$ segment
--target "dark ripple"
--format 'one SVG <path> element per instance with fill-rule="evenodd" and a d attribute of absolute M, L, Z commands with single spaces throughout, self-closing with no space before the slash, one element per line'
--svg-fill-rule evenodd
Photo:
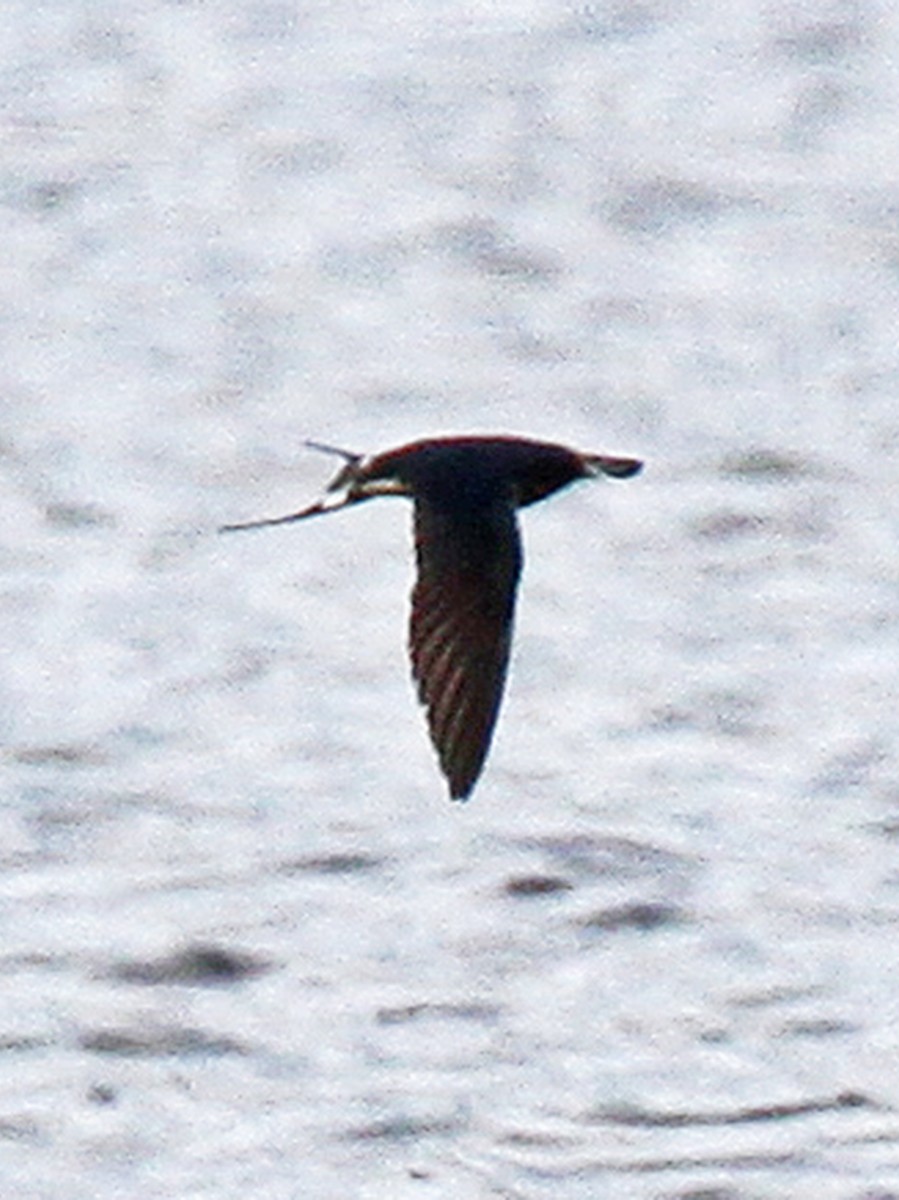
<path fill-rule="evenodd" d="M 881 1111 L 882 1107 L 861 1093 L 847 1091 L 828 1098 L 814 1099 L 779 1104 L 754 1106 L 719 1112 L 653 1111 L 635 1106 L 611 1106 L 595 1109 L 585 1118 L 591 1123 L 602 1123 L 634 1127 L 655 1128 L 671 1128 L 725 1126 L 780 1120 L 845 1110 L 868 1109 Z"/>
<path fill-rule="evenodd" d="M 110 969 L 110 975 L 125 982 L 144 985 L 181 984 L 210 986 L 235 983 L 264 974 L 273 968 L 267 960 L 248 953 L 200 943 L 186 947 L 170 955 L 154 960 L 121 962 Z"/>
<path fill-rule="evenodd" d="M 628 233 L 647 234 L 661 234 L 678 225 L 689 224 L 705 225 L 722 216 L 736 206 L 746 207 L 752 204 L 751 200 L 739 201 L 720 190 L 692 180 L 658 177 L 653 179 L 631 182 L 621 187 L 616 195 L 604 207 L 603 214 L 609 223 Z"/>
<path fill-rule="evenodd" d="M 454 1134 L 464 1129 L 465 1123 L 459 1118 L 414 1117 L 401 1115 L 376 1120 L 345 1131 L 341 1140 L 352 1141 L 382 1141 L 399 1142 L 415 1140 L 423 1137 Z"/>
<path fill-rule="evenodd" d="M 588 878 L 630 879 L 681 873 L 685 867 L 693 865 L 690 859 L 653 845 L 622 837 L 594 837 L 582 834 L 547 836 L 511 840 L 510 844 L 515 851 L 526 850 L 539 851 L 564 865 L 568 869 Z"/>
<path fill-rule="evenodd" d="M 670 1200 L 740 1200 L 741 1195 L 745 1197 L 747 1193 L 742 1193 L 729 1187 L 703 1187 L 673 1194 L 671 1194 Z"/>
<path fill-rule="evenodd" d="M 782 1151 L 736 1153 L 705 1156 L 699 1155 L 676 1157 L 640 1158 L 629 1162 L 598 1160 L 579 1163 L 576 1174 L 580 1180 L 590 1174 L 653 1175 L 671 1172 L 707 1170 L 732 1172 L 766 1170 L 783 1166 L 798 1167 L 806 1162 L 800 1152 Z M 569 1167 L 539 1166 L 531 1164 L 525 1168 L 527 1174 L 535 1178 L 561 1180 L 573 1175 Z"/>
<path fill-rule="evenodd" d="M 777 482 L 794 479 L 812 473 L 808 465 L 796 456 L 765 448 L 754 448 L 726 456 L 721 464 L 720 472 L 723 476 L 760 482 Z"/>
<path fill-rule="evenodd" d="M 687 923 L 688 918 L 685 912 L 677 906 L 659 902 L 634 902 L 609 907 L 598 911 L 590 916 L 580 920 L 581 927 L 590 932 L 618 932 L 624 930 L 634 930 L 646 932 Z"/>
<path fill-rule="evenodd" d="M 553 282 L 560 269 L 546 254 L 521 246 L 494 221 L 474 219 L 443 226 L 436 231 L 435 240 L 438 248 L 447 252 L 454 258 L 485 275 L 531 284 L 543 284 Z"/>
<path fill-rule="evenodd" d="M 818 1018 L 797 1019 L 786 1023 L 776 1036 L 788 1038 L 819 1038 L 835 1036 L 843 1036 L 860 1032 L 862 1027 L 857 1023 L 837 1018 L 822 1017 Z"/>
<path fill-rule="evenodd" d="M 29 1035 L 0 1035 L 0 1053 L 29 1051 L 37 1049 L 43 1050 L 52 1044 L 52 1038 Z"/>
<path fill-rule="evenodd" d="M 88 503 L 66 503 L 58 502 L 48 504 L 44 511 L 45 519 L 48 525 L 61 530 L 103 527 L 111 528 L 115 526 L 115 519 L 112 514 L 94 504 Z"/>
<path fill-rule="evenodd" d="M 35 1143 L 45 1140 L 41 1127 L 33 1119 L 23 1116 L 3 1118 L 0 1122 L 0 1140 L 16 1142 L 30 1142 Z"/>
<path fill-rule="evenodd" d="M 572 890 L 573 885 L 567 880 L 558 876 L 542 875 L 532 875 L 516 876 L 507 880 L 503 886 L 503 891 L 506 895 L 517 898 L 530 898 L 554 895 Z"/>
<path fill-rule="evenodd" d="M 16 211 L 38 217 L 52 216 L 72 206 L 83 195 L 83 187 L 78 180 L 63 178 L 46 178 L 28 182 L 17 186 L 6 186 L 0 194 L 0 204 Z"/>
<path fill-rule="evenodd" d="M 732 541 L 739 538 L 752 537 L 770 530 L 770 521 L 756 514 L 727 510 L 722 510 L 703 517 L 692 524 L 690 531 L 692 536 L 698 540 L 715 542 Z"/>
<path fill-rule="evenodd" d="M 336 874 L 350 874 L 361 873 L 379 869 L 387 863 L 387 858 L 359 853 L 334 852 L 328 854 L 312 856 L 282 863 L 279 869 L 280 873 L 289 875 L 307 873 L 331 875 Z"/>
<path fill-rule="evenodd" d="M 441 1002 L 422 1002 L 416 1004 L 378 1009 L 376 1016 L 377 1023 L 384 1025 L 402 1024 L 425 1019 L 475 1021 L 495 1021 L 503 1011 L 501 1007 L 490 1003 L 472 1002 L 461 1003 Z"/>
<path fill-rule="evenodd" d="M 578 5 L 570 15 L 566 15 L 562 35 L 590 43 L 595 42 L 603 43 L 624 40 L 648 34 L 655 30 L 661 18 L 659 12 L 650 4 L 628 0 L 628 2 Z"/>
<path fill-rule="evenodd" d="M 785 57 L 806 64 L 818 65 L 839 63 L 848 57 L 852 57 L 865 47 L 868 33 L 855 15 L 850 19 L 842 19 L 812 21 L 776 38 L 773 43 L 774 49 Z"/>
<path fill-rule="evenodd" d="M 94 744 L 87 743 L 70 743 L 26 746 L 14 751 L 13 758 L 21 764 L 31 766 L 93 767 L 104 764 L 107 760 Z"/>
<path fill-rule="evenodd" d="M 247 1053 L 247 1049 L 232 1038 L 209 1035 L 200 1030 L 178 1027 L 169 1027 L 152 1030 L 136 1029 L 110 1029 L 85 1032 L 78 1040 L 83 1049 L 100 1054 L 134 1058 L 138 1057 L 157 1058 L 172 1057 L 241 1055 Z"/>

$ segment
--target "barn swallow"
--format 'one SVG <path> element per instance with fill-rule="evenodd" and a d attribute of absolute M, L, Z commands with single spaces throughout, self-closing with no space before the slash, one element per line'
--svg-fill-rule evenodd
<path fill-rule="evenodd" d="M 280 517 L 222 526 L 222 532 L 292 523 L 385 495 L 407 496 L 413 500 L 417 575 L 412 594 L 409 645 L 413 678 L 426 711 L 430 735 L 453 800 L 465 800 L 473 790 L 486 759 L 499 710 L 508 668 L 517 585 L 523 560 L 516 510 L 537 502 L 580 479 L 597 477 L 628 478 L 640 472 L 643 463 L 635 459 L 577 452 L 561 445 L 508 436 L 463 436 L 421 440 L 370 457 L 309 441 L 309 447 L 341 456 L 345 463 L 326 489 L 324 498 L 297 512 Z"/>

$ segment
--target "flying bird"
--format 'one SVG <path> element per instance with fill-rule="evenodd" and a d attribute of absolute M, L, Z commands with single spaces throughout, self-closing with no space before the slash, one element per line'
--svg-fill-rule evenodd
<path fill-rule="evenodd" d="M 427 715 L 429 730 L 452 799 L 465 800 L 473 790 L 487 757 L 503 693 L 509 659 L 517 585 L 523 560 L 516 510 L 539 501 L 578 480 L 603 475 L 624 479 L 639 473 L 643 463 L 634 459 L 578 452 L 560 445 L 509 436 L 428 438 L 368 457 L 310 441 L 307 446 L 343 457 L 345 463 L 328 486 L 324 498 L 299 511 L 285 516 L 222 526 L 223 532 L 292 523 L 385 495 L 407 496 L 413 500 L 417 576 L 412 593 L 409 644 L 412 674 Z"/>

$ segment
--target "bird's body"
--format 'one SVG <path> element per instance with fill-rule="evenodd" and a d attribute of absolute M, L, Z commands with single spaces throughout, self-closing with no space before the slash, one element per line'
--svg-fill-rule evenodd
<path fill-rule="evenodd" d="M 642 468 L 637 460 L 579 453 L 559 445 L 511 437 L 458 437 L 422 440 L 368 458 L 337 450 L 347 462 L 327 489 L 326 499 L 287 517 L 224 528 L 233 529 L 291 522 L 382 495 L 403 495 L 413 499 L 417 574 L 412 596 L 409 643 L 413 676 L 427 713 L 429 730 L 453 799 L 464 799 L 472 791 L 486 759 L 502 696 L 509 659 L 516 593 L 523 557 L 515 512 L 578 480 L 603 474 L 626 479 Z"/>

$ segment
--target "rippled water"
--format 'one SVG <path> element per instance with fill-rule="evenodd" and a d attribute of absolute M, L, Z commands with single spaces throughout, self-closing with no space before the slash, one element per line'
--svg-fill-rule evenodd
<path fill-rule="evenodd" d="M 694 5 L 169 4 L 153 0 L 132 7 L 8 4 L 4 10 L 0 410 L 3 503 L 0 734 L 3 738 L 0 1173 L 7 1191 L 26 1198 L 429 1197 L 884 1200 L 899 1193 L 897 646 L 899 199 L 895 180 L 898 20 L 886 4 Z M 388 500 L 297 528 L 218 538 L 218 523 L 288 511 L 314 498 L 334 465 L 302 448 L 305 436 L 372 451 L 432 432 L 521 432 L 648 460 L 639 480 L 579 487 L 524 515 L 527 557 L 510 688 L 487 772 L 469 805 L 447 802 L 408 679 L 403 647 L 411 560 L 408 507 Z"/>

